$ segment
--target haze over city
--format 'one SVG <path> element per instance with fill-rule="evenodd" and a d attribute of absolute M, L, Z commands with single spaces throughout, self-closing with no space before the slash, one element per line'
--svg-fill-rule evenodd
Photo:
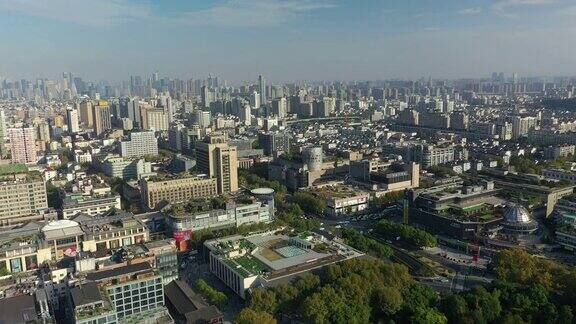
<path fill-rule="evenodd" d="M 569 0 L 0 0 L 0 324 L 201 324 L 387 324 L 394 323 L 435 324 L 576 324 L 576 2 Z"/>
<path fill-rule="evenodd" d="M 576 75 L 574 60 L 576 46 L 572 39 L 576 31 L 576 4 L 567 0 L 516 0 L 464 1 L 402 0 L 381 1 L 309 0 L 222 0 L 216 1 L 56 0 L 46 1 L 24 0 L 2 0 L 0 4 L 0 29 L 3 33 L 0 55 L 0 76 L 12 78 L 56 77 L 63 71 L 71 71 L 84 78 L 94 80 L 124 80 L 130 75 L 151 73 L 157 70 L 174 78 L 205 77 L 209 74 L 217 74 L 234 83 L 253 79 L 263 72 L 273 81 L 310 80 L 374 80 L 396 78 L 454 78 L 487 77 L 491 71 L 517 72 L 524 76 Z"/>

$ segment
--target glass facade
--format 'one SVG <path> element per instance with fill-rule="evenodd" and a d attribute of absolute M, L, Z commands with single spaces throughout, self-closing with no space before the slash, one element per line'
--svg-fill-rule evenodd
<path fill-rule="evenodd" d="M 129 282 L 112 286 L 107 288 L 111 301 L 115 308 L 119 319 L 153 309 L 155 308 L 164 306 L 164 294 L 163 290 L 162 277 L 158 276 L 154 276 L 143 280 Z"/>

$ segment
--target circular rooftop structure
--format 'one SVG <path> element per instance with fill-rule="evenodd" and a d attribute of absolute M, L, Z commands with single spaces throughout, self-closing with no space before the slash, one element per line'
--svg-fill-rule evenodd
<path fill-rule="evenodd" d="M 71 220 L 55 220 L 57 221 L 52 221 L 50 222 L 42 228 L 43 232 L 55 230 L 58 230 L 72 227 L 79 226 L 80 225 L 76 222 Z"/>
<path fill-rule="evenodd" d="M 256 188 L 251 190 L 251 193 L 254 195 L 270 195 L 274 193 L 274 190 L 271 188 L 261 187 L 263 188 Z"/>
<path fill-rule="evenodd" d="M 505 222 L 510 223 L 529 223 L 532 221 L 529 214 L 528 210 L 522 206 L 518 204 L 508 204 L 504 213 L 504 218 Z"/>
<path fill-rule="evenodd" d="M 524 207 L 519 204 L 511 203 L 507 205 L 504 213 L 503 228 L 505 232 L 513 234 L 529 234 L 533 232 L 537 229 L 537 223 L 532 219 L 528 210 Z"/>

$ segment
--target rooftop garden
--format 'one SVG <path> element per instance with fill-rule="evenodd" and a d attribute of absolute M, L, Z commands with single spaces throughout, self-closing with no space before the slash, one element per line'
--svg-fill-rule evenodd
<path fill-rule="evenodd" d="M 314 194 L 320 197 L 327 198 L 344 198 L 354 196 L 361 193 L 361 192 L 348 187 L 339 185 L 340 186 L 329 186 L 315 189 L 310 191 L 310 193 Z"/>
<path fill-rule="evenodd" d="M 261 262 L 259 260 L 248 254 L 232 259 L 243 268 L 250 272 L 250 273 L 257 274 L 263 274 L 263 273 L 268 271 L 268 267 Z"/>
<path fill-rule="evenodd" d="M 21 173 L 25 173 L 29 170 L 28 169 L 25 164 L 10 164 L 6 165 L 0 166 L 0 176 L 14 174 Z"/>
<path fill-rule="evenodd" d="M 220 197 L 216 197 L 208 199 L 193 199 L 186 203 L 174 204 L 168 212 L 176 215 L 193 214 L 198 213 L 205 212 L 216 209 L 224 209 L 226 205 L 224 198 Z"/>
<path fill-rule="evenodd" d="M 462 208 L 457 206 L 452 206 L 439 212 L 442 216 L 455 219 L 461 221 L 489 221 L 496 218 L 501 217 L 501 211 L 494 209 L 488 204 L 481 203 L 479 204 Z"/>

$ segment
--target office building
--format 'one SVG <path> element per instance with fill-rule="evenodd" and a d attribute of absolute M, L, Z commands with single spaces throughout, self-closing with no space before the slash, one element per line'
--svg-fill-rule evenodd
<path fill-rule="evenodd" d="M 141 131 L 130 133 L 128 140 L 124 140 L 120 143 L 121 155 L 123 157 L 142 157 L 147 155 L 154 156 L 158 156 L 158 143 L 154 131 Z"/>
<path fill-rule="evenodd" d="M 234 192 L 238 190 L 238 179 L 237 170 L 238 166 L 237 153 L 237 148 L 228 144 L 225 136 L 219 135 L 212 135 L 206 137 L 204 141 L 196 144 L 196 159 L 199 170 L 208 174 L 209 176 L 217 179 L 218 189 L 218 194 L 226 194 Z"/>
<path fill-rule="evenodd" d="M 87 281 L 95 282 L 107 296 L 110 302 L 111 307 L 115 312 L 119 322 L 141 322 L 145 321 L 162 323 L 163 322 L 172 322 L 164 305 L 164 286 L 162 283 L 162 277 L 146 262 L 127 265 L 122 267 L 97 271 L 88 273 L 86 277 Z"/>
<path fill-rule="evenodd" d="M 9 129 L 9 133 L 11 152 L 11 163 L 34 163 L 37 161 L 36 150 L 36 130 L 32 127 L 25 127 L 21 128 L 13 128 Z"/>

